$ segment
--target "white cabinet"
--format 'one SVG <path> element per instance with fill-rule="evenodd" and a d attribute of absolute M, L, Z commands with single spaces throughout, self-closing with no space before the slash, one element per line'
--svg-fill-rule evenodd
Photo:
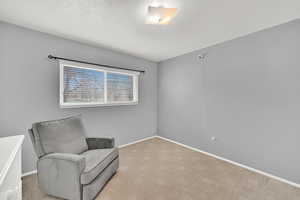
<path fill-rule="evenodd" d="M 22 171 L 21 166 L 21 148 L 24 138 L 23 134 L 19 136 L 16 136 L 0 138 L 0 200 L 22 200 L 22 186 L 21 175 Z"/>

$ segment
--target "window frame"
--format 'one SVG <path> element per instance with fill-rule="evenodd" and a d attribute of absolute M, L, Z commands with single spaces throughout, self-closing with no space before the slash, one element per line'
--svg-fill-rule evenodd
<path fill-rule="evenodd" d="M 61 108 L 72 108 L 89 107 L 110 106 L 131 105 L 137 105 L 139 101 L 139 78 L 140 72 L 129 71 L 120 69 L 111 69 L 113 68 L 102 67 L 90 64 L 79 63 L 70 61 L 60 60 L 59 63 L 60 76 L 59 87 L 59 103 Z M 72 103 L 64 102 L 64 66 L 69 67 L 91 70 L 99 71 L 104 73 L 104 101 L 103 103 L 95 102 L 90 102 Z M 107 102 L 107 73 L 113 73 L 125 75 L 132 76 L 133 80 L 133 100 L 131 101 Z"/>

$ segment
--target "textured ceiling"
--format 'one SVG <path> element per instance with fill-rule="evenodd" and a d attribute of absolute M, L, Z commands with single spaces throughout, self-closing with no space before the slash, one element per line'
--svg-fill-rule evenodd
<path fill-rule="evenodd" d="M 300 17 L 300 0 L 184 0 L 66 0 L 0 0 L 0 20 L 8 22 L 40 31 L 75 40 L 96 46 L 104 47 L 140 57 L 154 61 L 160 61 L 215 44 L 280 24 L 287 22 Z M 161 2 L 170 7 L 177 7 L 179 11 L 177 15 L 170 24 L 165 26 L 155 25 L 145 25 L 145 18 L 147 6 L 157 2 Z"/>

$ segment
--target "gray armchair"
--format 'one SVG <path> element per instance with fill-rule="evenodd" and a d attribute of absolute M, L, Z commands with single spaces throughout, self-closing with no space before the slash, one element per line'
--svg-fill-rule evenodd
<path fill-rule="evenodd" d="M 90 200 L 94 199 L 104 186 L 107 181 L 115 174 L 119 166 L 118 151 L 115 147 L 113 138 L 86 138 L 80 115 L 63 119 L 50 121 L 34 123 L 29 131 L 30 136 L 36 153 L 38 157 L 37 167 L 38 175 L 38 182 L 41 190 L 50 195 L 61 198 L 71 200 Z"/>

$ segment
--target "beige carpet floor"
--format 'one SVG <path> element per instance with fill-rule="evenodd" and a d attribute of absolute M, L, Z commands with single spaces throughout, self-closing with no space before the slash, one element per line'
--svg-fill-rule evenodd
<path fill-rule="evenodd" d="M 300 189 L 259 174 L 211 157 L 201 153 L 190 150 L 175 144 L 158 138 L 154 138 L 146 141 L 125 147 L 120 150 L 120 167 L 117 173 L 109 182 L 95 200 L 300 200 Z M 38 188 L 36 174 L 23 178 L 23 200 L 55 200 L 57 199 L 43 194 Z"/>

